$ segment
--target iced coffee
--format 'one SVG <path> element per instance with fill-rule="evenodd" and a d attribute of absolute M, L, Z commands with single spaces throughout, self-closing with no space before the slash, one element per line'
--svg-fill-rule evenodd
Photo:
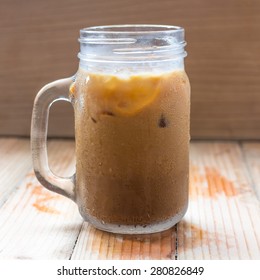
<path fill-rule="evenodd" d="M 182 215 L 186 212 L 188 198 L 189 138 L 189 124 L 190 88 L 188 78 L 184 71 L 178 70 L 152 74 L 140 74 L 118 75 L 90 72 L 80 69 L 78 73 L 76 83 L 71 86 L 70 93 L 74 101 L 75 115 L 76 143 L 76 185 L 77 201 L 82 215 L 88 215 L 87 220 L 91 217 L 106 224 L 145 226 L 170 220 L 174 216 Z"/>

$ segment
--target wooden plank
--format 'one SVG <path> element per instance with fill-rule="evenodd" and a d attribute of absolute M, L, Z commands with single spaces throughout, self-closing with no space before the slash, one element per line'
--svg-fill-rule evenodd
<path fill-rule="evenodd" d="M 78 212 L 76 204 L 66 198 L 45 189 L 40 185 L 31 171 L 5 203 L 0 210 L 0 259 L 69 259 L 72 253 L 75 242 L 82 224 L 82 219 Z M 70 175 L 75 168 L 74 153 L 74 146 L 73 142 L 55 141 L 51 141 L 49 145 L 50 155 L 50 164 L 55 172 L 60 175 Z"/>
<path fill-rule="evenodd" d="M 84 223 L 84 225 L 80 232 L 78 239 L 71 258 L 75 260 L 92 259 L 129 259 L 136 259 L 140 260 L 147 259 L 175 259 L 175 255 L 176 247 L 175 249 L 176 232 L 175 228 L 163 232 L 150 235 L 123 235 L 104 232 L 94 228 L 87 223 Z"/>
<path fill-rule="evenodd" d="M 28 139 L 3 138 L 0 138 L 0 179 L 1 177 L 0 186 L 0 207 L 2 206 L 9 196 L 17 186 L 18 184 L 24 177 L 31 167 L 31 163 L 30 146 Z"/>
<path fill-rule="evenodd" d="M 260 204 L 256 197 L 251 185 L 241 151 L 238 144 L 234 142 L 214 143 L 198 142 L 191 145 L 191 162 L 190 185 L 190 199 L 188 212 L 185 217 L 178 225 L 178 259 L 260 259 Z"/>
<path fill-rule="evenodd" d="M 38 184 L 31 170 L 26 177 L 11 194 L 0 210 L 0 259 L 141 259 L 260 259 L 260 204 L 254 193 L 241 150 L 238 144 L 234 142 L 193 142 L 191 146 L 190 199 L 189 209 L 183 220 L 176 226 L 171 229 L 161 233 L 151 235 L 137 236 L 113 234 L 100 231 L 85 222 L 83 223 L 76 206 L 73 202 L 61 196 L 48 191 Z M 62 175 L 68 175 L 73 173 L 75 163 L 74 156 L 74 144 L 70 141 L 49 141 L 50 164 L 55 173 Z M 258 155 L 259 143 L 247 143 L 242 146 L 246 156 L 247 162 L 253 170 L 252 174 L 259 174 Z M 14 139 L 0 139 L 0 152 L 6 156 L 0 158 L 0 165 L 12 161 L 17 161 L 17 153 L 9 155 L 5 152 L 19 143 Z M 176 247 L 176 237 L 178 242 Z"/>
<path fill-rule="evenodd" d="M 180 25 L 185 27 L 186 32 L 188 56 L 186 62 L 187 70 L 192 84 L 191 131 L 192 138 L 260 139 L 260 51 L 260 2 L 256 0 L 226 0 L 212 1 L 202 0 L 198 1 L 146 0 L 142 1 L 136 0 L 84 1 L 61 0 L 53 1 L 27 0 L 22 6 L 19 0 L 0 0 L 0 30 L 1 34 L 0 55 L 0 135 L 29 135 L 32 106 L 36 92 L 46 83 L 59 78 L 73 75 L 77 70 L 78 60 L 76 56 L 79 48 L 77 39 L 80 28 L 93 25 L 135 23 L 151 23 Z M 69 104 L 55 104 L 50 125 L 50 135 L 63 136 L 70 136 L 74 135 L 72 110 Z"/>
<path fill-rule="evenodd" d="M 176 232 L 175 228 L 159 234 L 142 236 L 137 238 L 133 236 L 116 235 L 99 231 L 86 224 L 81 231 L 71 259 L 174 259 L 176 249 L 178 259 L 260 259 L 260 206 L 252 190 L 239 146 L 235 142 L 227 143 L 191 143 L 191 170 L 190 203 L 188 212 L 185 217 L 177 226 L 177 233 L 178 245 L 175 249 Z"/>
<path fill-rule="evenodd" d="M 259 200 L 260 200 L 260 143 L 258 142 L 245 142 L 242 144 L 242 148 L 247 166 L 252 178 L 254 188 Z"/>

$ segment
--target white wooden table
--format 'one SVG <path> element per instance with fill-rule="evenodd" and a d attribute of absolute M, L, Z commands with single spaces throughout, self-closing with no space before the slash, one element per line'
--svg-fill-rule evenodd
<path fill-rule="evenodd" d="M 48 191 L 39 184 L 33 173 L 28 139 L 0 138 L 0 259 L 7 259 L 260 259 L 260 142 L 191 142 L 190 159 L 190 196 L 189 209 L 183 220 L 170 230 L 157 234 L 141 236 L 119 235 L 103 232 L 94 228 L 82 220 L 74 203 L 68 199 Z M 50 140 L 49 145 L 50 164 L 54 172 L 60 175 L 68 175 L 73 173 L 75 166 L 73 141 L 65 140 Z"/>

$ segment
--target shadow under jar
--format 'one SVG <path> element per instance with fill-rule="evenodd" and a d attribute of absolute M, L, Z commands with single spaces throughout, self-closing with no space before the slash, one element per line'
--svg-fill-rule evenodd
<path fill-rule="evenodd" d="M 179 222 L 187 210 L 188 200 L 189 151 L 190 93 L 189 81 L 184 69 L 185 45 L 183 28 L 174 26 L 148 25 L 120 25 L 84 28 L 80 32 L 80 64 L 76 76 L 54 82 L 44 87 L 38 94 L 35 101 L 32 124 L 32 149 L 35 173 L 42 184 L 49 189 L 73 199 L 78 205 L 82 217 L 96 227 L 103 230 L 116 233 L 137 234 L 159 232 L 167 229 Z M 49 170 L 46 153 L 46 140 L 47 118 L 50 104 L 57 100 L 66 100 L 73 104 L 75 115 L 76 163 L 76 174 L 70 178 L 61 178 L 55 175 Z"/>

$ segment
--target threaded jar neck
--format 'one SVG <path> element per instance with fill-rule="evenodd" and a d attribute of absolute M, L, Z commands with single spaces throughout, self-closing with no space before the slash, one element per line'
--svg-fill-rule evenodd
<path fill-rule="evenodd" d="M 149 63 L 167 62 L 175 60 L 183 59 L 186 55 L 184 48 L 186 44 L 184 37 L 184 30 L 182 27 L 165 25 L 113 25 L 111 26 L 101 26 L 85 28 L 80 31 L 80 36 L 79 40 L 80 44 L 80 52 L 78 55 L 82 64 L 101 63 L 106 63 L 110 62 L 127 64 L 140 63 L 144 64 Z"/>

